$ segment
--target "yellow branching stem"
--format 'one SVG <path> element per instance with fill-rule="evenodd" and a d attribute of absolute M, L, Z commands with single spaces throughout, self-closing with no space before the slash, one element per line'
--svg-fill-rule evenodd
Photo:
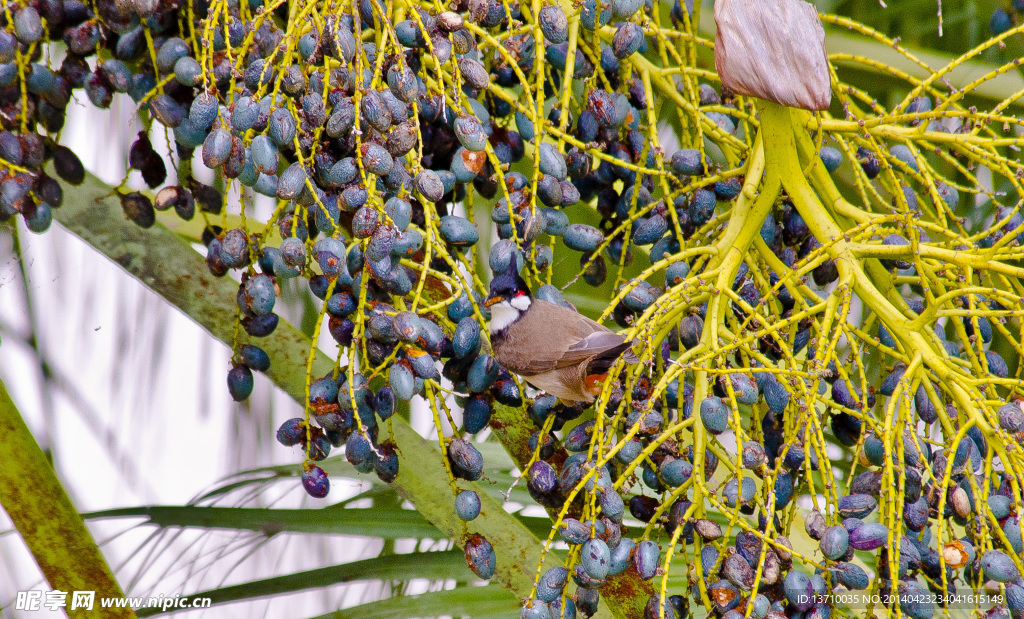
<path fill-rule="evenodd" d="M 695 603 L 720 616 L 733 608 L 761 619 L 800 572 L 829 571 L 828 586 L 949 590 L 950 574 L 977 586 L 1021 570 L 1024 407 L 1024 234 L 1021 94 L 990 88 L 1020 66 L 1008 58 L 962 80 L 960 70 L 1019 38 L 1024 26 L 1013 27 L 937 68 L 879 32 L 843 17 L 821 16 L 824 22 L 895 53 L 901 67 L 848 50 L 829 56 L 833 107 L 813 114 L 729 92 L 706 60 L 716 44 L 698 32 L 702 3 L 470 1 L 448 5 L 435 0 L 212 1 L 165 14 L 181 38 L 169 37 L 160 19 L 139 19 L 138 59 L 101 37 L 94 44 L 106 59 L 90 80 L 89 100 L 103 104 L 105 81 L 123 78 L 180 149 L 180 191 L 199 206 L 176 231 L 206 245 L 212 275 L 240 274 L 232 335 L 231 395 L 243 400 L 252 388 L 253 342 L 273 331 L 273 305 L 288 279 L 305 280 L 316 298 L 309 335 L 330 334 L 338 347 L 329 373 L 312 346 L 297 363 L 304 414 L 282 429 L 282 442 L 303 447 L 303 484 L 313 497 L 327 496 L 328 476 L 317 464 L 333 446 L 361 471 L 406 488 L 424 481 L 454 498 L 485 474 L 476 441 L 499 440 L 554 526 L 538 551 L 544 566 L 561 561 L 565 574 L 518 563 L 510 548 L 493 548 L 503 583 L 531 583 L 523 613 L 565 609 L 570 595 L 615 616 L 668 618 Z M 591 407 L 555 401 L 496 364 L 489 329 L 489 281 L 515 263 L 534 298 L 574 306 L 634 341 L 634 355 L 586 360 L 601 393 Z M 30 60 L 43 41 L 13 52 L 9 94 L 21 104 L 9 130 L 32 131 L 45 67 Z M 34 170 L 5 133 L 0 214 L 42 230 L 50 222 L 12 192 Z M 439 461 L 403 464 L 398 400 L 423 399 Z M 849 533 L 873 554 L 827 552 L 793 531 L 816 517 Z M 121 208 L 144 228 L 154 224 L 153 205 L 140 193 Z M 195 149 L 215 172 L 215 189 L 191 179 Z M 856 71 L 882 75 L 893 92 L 885 101 Z M 605 571 L 601 550 L 625 552 Z M 275 202 L 258 218 L 255 193 Z M 576 584 L 546 591 L 562 575 Z M 912 543 L 927 559 L 908 563 Z M 469 562 L 486 579 L 488 560 Z M 736 566 L 734 552 L 746 558 L 751 574 Z M 577 337 L 557 329 L 538 338 Z"/>

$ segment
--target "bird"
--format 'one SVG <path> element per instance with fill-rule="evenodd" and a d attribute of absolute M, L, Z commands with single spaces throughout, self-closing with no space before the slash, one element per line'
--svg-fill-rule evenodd
<path fill-rule="evenodd" d="M 494 277 L 490 285 L 490 293 L 483 303 L 491 312 L 489 329 L 494 357 L 506 369 L 521 376 L 531 385 L 566 402 L 592 403 L 601 391 L 609 369 L 620 356 L 631 364 L 640 361 L 632 349 L 634 342 L 569 308 L 533 297 L 526 283 L 519 273 L 515 260 L 511 260 L 508 268 Z"/>

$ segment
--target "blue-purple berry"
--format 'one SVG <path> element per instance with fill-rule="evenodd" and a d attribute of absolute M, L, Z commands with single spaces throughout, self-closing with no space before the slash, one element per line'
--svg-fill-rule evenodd
<path fill-rule="evenodd" d="M 301 478 L 303 487 L 310 496 L 314 498 L 325 498 L 329 492 L 330 486 L 329 480 L 327 474 L 318 466 L 313 465 L 308 469 L 303 471 Z"/>
<path fill-rule="evenodd" d="M 456 514 L 462 521 L 472 521 L 480 514 L 481 506 L 481 502 L 479 497 L 475 491 L 469 490 L 464 490 L 457 495 L 455 502 L 455 508 Z"/>
<path fill-rule="evenodd" d="M 227 381 L 229 391 L 231 396 L 234 401 L 239 402 L 246 400 L 252 393 L 254 384 L 254 379 L 251 369 L 245 365 L 237 364 L 232 367 L 228 374 Z"/>

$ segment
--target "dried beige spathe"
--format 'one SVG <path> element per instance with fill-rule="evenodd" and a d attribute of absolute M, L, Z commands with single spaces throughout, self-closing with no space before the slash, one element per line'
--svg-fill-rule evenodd
<path fill-rule="evenodd" d="M 831 99 L 831 87 L 824 41 L 824 31 L 815 7 L 801 0 L 719 0 L 715 4 L 714 13 L 718 31 L 715 46 L 715 64 L 724 86 L 739 94 L 753 96 L 790 106 L 811 110 L 827 109 Z"/>

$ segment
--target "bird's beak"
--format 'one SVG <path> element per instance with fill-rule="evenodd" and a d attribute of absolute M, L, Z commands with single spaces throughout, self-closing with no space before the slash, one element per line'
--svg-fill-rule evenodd
<path fill-rule="evenodd" d="M 493 295 L 495 296 L 490 296 L 485 299 L 484 303 L 484 307 L 490 307 L 502 301 L 506 300 L 504 296 L 498 295 Z"/>

